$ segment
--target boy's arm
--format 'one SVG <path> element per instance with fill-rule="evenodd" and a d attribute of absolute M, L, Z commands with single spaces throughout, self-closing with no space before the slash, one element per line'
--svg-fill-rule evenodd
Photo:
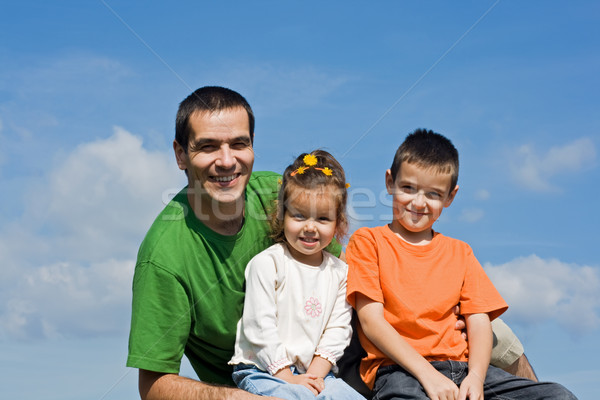
<path fill-rule="evenodd" d="M 464 400 L 468 398 L 471 400 L 483 400 L 483 386 L 489 365 L 493 340 L 491 324 L 487 313 L 477 313 L 466 315 L 467 334 L 469 338 L 468 345 L 469 349 L 468 374 L 461 384 L 458 400 Z"/>
<path fill-rule="evenodd" d="M 384 316 L 383 304 L 372 300 L 360 293 L 356 293 L 356 309 L 363 332 L 374 345 L 391 359 L 411 374 L 420 382 L 429 398 L 433 400 L 451 398 L 456 398 L 459 392 L 458 387 L 449 379 L 439 372 L 423 357 L 407 343 L 387 321 Z"/>

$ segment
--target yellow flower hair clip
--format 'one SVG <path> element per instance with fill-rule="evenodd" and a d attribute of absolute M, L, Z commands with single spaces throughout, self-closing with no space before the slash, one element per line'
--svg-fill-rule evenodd
<path fill-rule="evenodd" d="M 317 157 L 312 154 L 308 154 L 304 156 L 303 161 L 307 166 L 313 166 L 317 164 Z"/>
<path fill-rule="evenodd" d="M 297 174 L 304 174 L 304 172 L 310 167 L 302 166 L 300 167 L 299 167 L 290 174 L 291 176 L 295 176 Z"/>
<path fill-rule="evenodd" d="M 327 176 L 332 176 L 333 171 L 330 168 L 326 167 L 324 168 L 315 168 L 316 170 L 320 170 L 321 172 Z"/>

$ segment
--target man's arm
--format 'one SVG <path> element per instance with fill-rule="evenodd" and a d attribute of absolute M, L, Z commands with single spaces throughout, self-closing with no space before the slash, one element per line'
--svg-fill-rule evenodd
<path fill-rule="evenodd" d="M 434 399 L 456 398 L 458 394 L 458 387 L 449 379 L 439 372 L 423 357 L 407 343 L 385 319 L 383 305 L 357 293 L 356 298 L 356 309 L 363 332 L 376 347 L 416 378 L 422 385 L 429 398 Z"/>
<path fill-rule="evenodd" d="M 514 375 L 538 382 L 537 376 L 523 351 L 522 346 L 516 336 L 504 322 L 497 318 L 492 324 L 493 331 L 495 337 L 492 355 L 491 364 L 496 366 Z M 454 329 L 461 330 L 464 338 L 467 339 L 465 319 L 460 315 L 460 306 L 456 306 L 454 312 L 459 318 Z M 519 351 L 521 355 L 514 361 L 507 365 L 503 360 L 505 348 L 510 349 L 513 354 Z M 516 342 L 513 349 L 512 341 Z M 499 343 L 501 342 L 509 342 L 507 343 Z"/>
<path fill-rule="evenodd" d="M 203 399 L 246 400 L 263 399 L 277 400 L 276 398 L 259 396 L 249 393 L 240 389 L 222 386 L 216 386 L 180 376 L 175 374 L 166 374 L 140 369 L 139 372 L 139 389 L 141 400 L 192 400 Z"/>
<path fill-rule="evenodd" d="M 529 379 L 535 382 L 538 382 L 538 378 L 534 371 L 525 354 L 523 353 L 515 362 L 507 367 L 503 368 L 505 371 L 517 376 Z"/>

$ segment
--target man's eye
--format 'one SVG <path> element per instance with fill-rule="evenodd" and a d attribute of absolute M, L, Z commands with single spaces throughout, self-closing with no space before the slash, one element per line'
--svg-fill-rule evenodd
<path fill-rule="evenodd" d="M 248 147 L 248 143 L 246 142 L 237 142 L 233 144 L 232 143 L 232 148 L 240 150 L 245 148 Z"/>
<path fill-rule="evenodd" d="M 199 144 L 191 146 L 191 150 L 193 151 L 202 152 L 207 152 L 216 151 L 214 150 L 218 147 L 217 146 L 210 144 Z"/>

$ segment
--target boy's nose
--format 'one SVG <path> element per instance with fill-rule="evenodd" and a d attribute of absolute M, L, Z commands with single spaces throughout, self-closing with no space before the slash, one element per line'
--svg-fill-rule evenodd
<path fill-rule="evenodd" d="M 425 195 L 422 193 L 417 193 L 413 199 L 413 203 L 416 207 L 423 208 L 426 206 L 426 202 Z"/>

